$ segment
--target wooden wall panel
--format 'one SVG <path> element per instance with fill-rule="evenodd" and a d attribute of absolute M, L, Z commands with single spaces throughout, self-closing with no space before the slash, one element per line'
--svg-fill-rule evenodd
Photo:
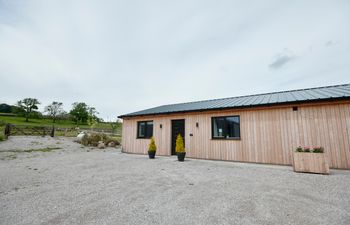
<path fill-rule="evenodd" d="M 154 120 L 154 135 L 158 150 L 157 155 L 171 155 L 171 119 L 185 119 L 185 144 L 188 157 L 208 159 L 240 161 L 262 163 L 292 165 L 292 151 L 298 146 L 323 146 L 329 159 L 330 168 L 343 168 L 350 169 L 350 101 L 328 104 L 304 104 L 298 106 L 298 111 L 292 111 L 292 105 L 288 106 L 234 110 L 227 110 L 207 112 L 178 114 L 127 118 L 123 119 L 123 138 L 122 143 L 124 152 L 147 154 L 148 139 L 137 139 L 137 121 Z M 241 140 L 211 140 L 211 116 L 240 115 L 241 125 Z M 195 127 L 198 121 L 199 127 Z"/>

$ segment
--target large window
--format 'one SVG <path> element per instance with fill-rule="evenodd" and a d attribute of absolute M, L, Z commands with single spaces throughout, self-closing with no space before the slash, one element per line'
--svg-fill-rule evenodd
<path fill-rule="evenodd" d="M 226 117 L 212 117 L 212 138 L 215 139 L 240 139 L 240 120 L 239 116 L 228 116 Z"/>
<path fill-rule="evenodd" d="M 137 138 L 151 138 L 153 135 L 153 121 L 140 121 L 142 122 L 138 122 L 137 127 Z"/>

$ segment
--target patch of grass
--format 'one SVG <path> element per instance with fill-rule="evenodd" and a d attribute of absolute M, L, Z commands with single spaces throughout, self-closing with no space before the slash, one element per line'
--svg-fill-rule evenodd
<path fill-rule="evenodd" d="M 5 140 L 5 136 L 4 133 L 5 127 L 4 126 L 0 126 L 0 141 L 4 141 Z"/>
<path fill-rule="evenodd" d="M 7 158 L 13 160 L 17 158 L 17 155 L 15 154 L 10 154 L 12 155 L 8 155 Z"/>
<path fill-rule="evenodd" d="M 56 147 L 46 147 L 48 148 L 34 149 L 21 150 L 19 149 L 11 150 L 3 151 L 1 152 L 6 152 L 19 153 L 24 152 L 28 153 L 35 152 L 51 152 L 51 151 L 60 149 L 62 148 Z"/>
<path fill-rule="evenodd" d="M 17 159 L 17 155 L 15 154 L 9 154 L 11 155 L 7 155 L 0 157 L 0 160 L 12 160 Z"/>
<path fill-rule="evenodd" d="M 34 152 L 51 152 L 51 151 L 60 149 L 62 148 L 56 147 L 46 147 L 48 148 L 36 149 L 31 149 L 25 150 L 23 151 L 29 153 Z"/>

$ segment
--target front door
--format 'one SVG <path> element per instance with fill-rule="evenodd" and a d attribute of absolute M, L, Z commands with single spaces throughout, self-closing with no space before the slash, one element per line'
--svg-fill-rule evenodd
<path fill-rule="evenodd" d="M 171 154 L 174 155 L 176 155 L 175 146 L 176 148 L 176 139 L 179 133 L 183 138 L 185 144 L 185 120 L 172 120 L 172 128 L 171 137 L 172 143 L 171 141 L 172 147 Z"/>

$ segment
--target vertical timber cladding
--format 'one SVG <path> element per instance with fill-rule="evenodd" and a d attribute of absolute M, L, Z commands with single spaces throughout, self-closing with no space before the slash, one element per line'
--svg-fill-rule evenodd
<path fill-rule="evenodd" d="M 125 118 L 123 122 L 123 148 L 125 152 L 146 154 L 149 139 L 137 139 L 137 121 L 148 120 L 154 120 L 154 136 L 158 148 L 157 155 L 171 155 L 171 120 L 185 119 L 185 144 L 188 157 L 221 160 L 227 160 L 288 165 L 292 164 L 291 152 L 298 146 L 323 146 L 328 156 L 330 168 L 337 168 L 350 169 L 350 102 L 339 102 L 326 104 L 308 104 L 298 105 L 298 111 L 293 111 L 292 106 L 261 108 L 253 108 L 242 110 L 224 110 L 212 112 L 208 112 L 150 116 L 144 117 Z M 241 140 L 211 140 L 211 116 L 240 115 Z"/>

